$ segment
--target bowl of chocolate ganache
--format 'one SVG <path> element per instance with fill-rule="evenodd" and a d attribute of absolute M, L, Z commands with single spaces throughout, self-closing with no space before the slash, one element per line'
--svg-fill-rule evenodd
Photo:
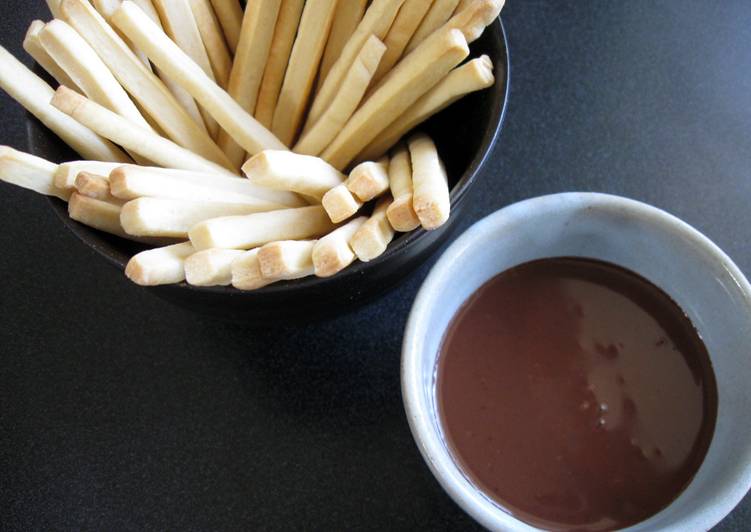
<path fill-rule="evenodd" d="M 447 249 L 424 283 L 413 306 L 405 333 L 402 358 L 402 393 L 412 434 L 429 468 L 454 501 L 487 529 L 509 531 L 552 530 L 605 531 L 708 530 L 729 513 L 751 486 L 751 425 L 745 423 L 751 400 L 751 286 L 732 260 L 700 232 L 664 211 L 633 200 L 597 193 L 565 193 L 531 199 L 503 208 L 472 226 Z"/>

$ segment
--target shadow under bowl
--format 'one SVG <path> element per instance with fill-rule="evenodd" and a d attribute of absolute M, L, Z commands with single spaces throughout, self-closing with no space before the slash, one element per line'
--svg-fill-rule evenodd
<path fill-rule="evenodd" d="M 300 280 L 281 282 L 253 291 L 242 291 L 229 287 L 194 287 L 184 283 L 146 288 L 161 298 L 202 314 L 259 324 L 268 324 L 282 320 L 301 322 L 338 315 L 359 306 L 392 289 L 409 276 L 449 238 L 464 207 L 467 194 L 478 178 L 500 134 L 508 102 L 510 61 L 505 30 L 499 17 L 471 47 L 471 57 L 487 54 L 493 63 L 496 80 L 494 87 L 468 95 L 429 120 L 420 127 L 433 137 L 446 167 L 451 187 L 452 216 L 439 230 L 428 232 L 421 229 L 397 236 L 383 255 L 367 263 L 358 261 L 332 278 L 308 277 Z M 122 271 L 132 255 L 146 248 L 140 245 L 93 229 L 68 218 L 66 203 L 50 197 L 51 207 L 68 229 L 83 242 Z M 28 142 L 31 153 L 55 162 L 74 160 L 79 158 L 60 140 L 31 116 L 28 123 Z"/>

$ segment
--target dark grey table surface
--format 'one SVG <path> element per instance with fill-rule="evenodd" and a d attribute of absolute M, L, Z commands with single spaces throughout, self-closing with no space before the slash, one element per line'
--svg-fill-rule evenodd
<path fill-rule="evenodd" d="M 418 455 L 403 414 L 399 386 L 400 341 L 409 307 L 429 264 L 391 294 L 355 313 L 316 326 L 259 330 L 206 319 L 170 305 L 137 288 L 63 229 L 44 199 L 14 188 L 0 185 L 0 507 L 2 530 L 291 530 L 465 530 L 477 527 L 442 491 Z M 512 53 L 512 97 L 500 145 L 471 197 L 464 227 L 498 208 L 521 199 L 559 191 L 604 191 L 647 201 L 683 218 L 723 247 L 747 274 L 751 271 L 751 4 L 746 0 L 602 1 L 510 0 L 503 14 Z M 19 55 L 24 31 L 33 18 L 47 18 L 42 0 L 1 0 L 0 43 Z M 25 113 L 3 94 L 0 143 L 26 149 Z M 751 530 L 751 499 L 747 498 L 716 530 Z"/>

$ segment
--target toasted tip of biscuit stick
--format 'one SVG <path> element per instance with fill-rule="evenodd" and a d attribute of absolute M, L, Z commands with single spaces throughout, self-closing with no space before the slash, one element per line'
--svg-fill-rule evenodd
<path fill-rule="evenodd" d="M 181 243 L 145 251 L 132 257 L 126 266 L 125 273 L 130 280 L 142 286 L 153 286 L 167 284 L 179 283 L 185 280 L 184 264 L 186 259 L 195 252 L 190 242 Z"/>
<path fill-rule="evenodd" d="M 219 21 L 228 45 L 232 53 L 235 54 L 239 39 L 243 14 L 243 9 L 238 0 L 211 0 L 212 5 Z"/>
<path fill-rule="evenodd" d="M 409 232 L 420 226 L 420 221 L 413 207 L 413 197 L 412 170 L 409 151 L 402 142 L 397 148 L 392 155 L 389 168 L 390 188 L 394 200 L 387 210 L 387 216 L 392 227 L 399 232 Z"/>
<path fill-rule="evenodd" d="M 362 202 L 367 202 L 385 192 L 389 187 L 389 157 L 384 157 L 377 161 L 370 161 L 362 163 L 355 167 L 351 172 L 346 182 L 347 188 Z"/>
<path fill-rule="evenodd" d="M 488 56 L 484 55 L 454 69 L 442 80 L 418 100 L 395 121 L 394 121 L 358 155 L 357 160 L 372 160 L 379 157 L 395 144 L 407 133 L 413 128 L 450 105 L 467 94 L 490 87 L 495 81 L 492 62 Z"/>
<path fill-rule="evenodd" d="M 238 250 L 216 249 L 207 249 L 209 250 L 198 251 L 187 258 L 184 265 L 185 273 L 185 278 L 188 284 L 196 286 L 226 286 L 232 283 L 232 265 L 235 260 L 245 252 Z"/>
<path fill-rule="evenodd" d="M 259 266 L 263 277 L 273 280 L 291 280 L 313 275 L 314 271 L 312 253 L 316 240 L 302 241 L 293 241 L 289 240 L 269 243 L 260 248 L 258 255 Z"/>
<path fill-rule="evenodd" d="M 355 260 L 356 256 L 349 244 L 349 241 L 368 218 L 363 216 L 351 220 L 346 224 L 318 240 L 313 249 L 312 257 L 315 270 L 315 275 L 319 277 L 329 277 L 334 275 L 348 266 Z"/>
<path fill-rule="evenodd" d="M 350 240 L 350 245 L 360 261 L 367 262 L 373 260 L 385 252 L 389 243 L 392 241 L 395 233 L 387 218 L 386 212 L 391 201 L 391 196 L 385 196 L 378 201 L 371 216 L 357 231 Z"/>
<path fill-rule="evenodd" d="M 316 237 L 329 232 L 335 228 L 321 206 L 312 206 L 293 209 L 289 209 L 239 216 L 229 216 L 205 221 L 198 224 L 189 231 L 190 238 L 197 250 L 213 248 L 242 249 L 250 249 L 273 241 Z"/>
<path fill-rule="evenodd" d="M 104 177 L 108 177 L 111 172 L 120 166 L 123 163 L 92 161 L 83 160 L 81 161 L 71 161 L 58 165 L 54 178 L 55 186 L 64 190 L 68 190 L 75 187 L 75 180 L 79 173 L 85 172 Z"/>
<path fill-rule="evenodd" d="M 23 42 L 23 49 L 56 80 L 59 84 L 68 86 L 73 89 L 78 89 L 78 87 L 68 74 L 60 67 L 44 48 L 41 43 L 39 37 L 40 32 L 44 29 L 45 23 L 40 20 L 34 20 L 29 27 Z"/>
<path fill-rule="evenodd" d="M 408 141 L 413 171 L 413 207 L 425 230 L 432 230 L 441 226 L 448 220 L 450 213 L 450 198 L 446 171 L 439 157 L 434 143 L 427 135 L 419 133 L 412 136 Z"/>
<path fill-rule="evenodd" d="M 341 222 L 349 218 L 353 215 L 362 207 L 363 203 L 356 198 L 350 191 L 345 184 L 341 184 L 328 191 L 322 198 L 322 205 L 333 223 L 337 223 Z"/>
<path fill-rule="evenodd" d="M 197 224 L 207 220 L 227 216 L 244 215 L 271 210 L 262 206 L 237 203 L 209 202 L 147 197 L 141 197 L 125 203 L 121 211 L 120 220 L 124 230 L 129 234 L 136 236 L 155 237 L 167 237 L 187 239 L 189 230 Z"/>
<path fill-rule="evenodd" d="M 109 180 L 105 177 L 87 172 L 80 172 L 75 179 L 75 190 L 81 195 L 89 197 L 94 199 L 98 199 L 112 203 L 116 203 L 120 202 L 110 192 Z"/>
<path fill-rule="evenodd" d="M 265 150 L 251 158 L 243 165 L 242 169 L 251 183 L 276 190 L 291 191 L 306 195 L 319 201 L 328 190 L 344 182 L 345 176 L 335 168 L 320 158 L 281 150 Z"/>
<path fill-rule="evenodd" d="M 58 197 L 66 202 L 71 192 L 55 187 L 54 178 L 58 165 L 36 156 L 5 146 L 0 146 L 0 180 L 45 195 Z"/>
<path fill-rule="evenodd" d="M 232 286 L 240 290 L 254 290 L 272 283 L 273 280 L 264 278 L 261 273 L 258 257 L 259 247 L 245 252 L 235 259 L 231 267 L 232 282 Z"/>

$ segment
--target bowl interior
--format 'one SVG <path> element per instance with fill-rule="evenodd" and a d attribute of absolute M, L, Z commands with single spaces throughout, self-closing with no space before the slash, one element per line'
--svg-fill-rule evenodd
<path fill-rule="evenodd" d="M 747 385 L 751 376 L 748 340 L 751 335 L 751 287 L 732 261 L 704 236 L 669 214 L 635 201 L 600 194 L 572 193 L 535 198 L 500 210 L 472 227 L 449 248 L 426 280 L 412 310 L 404 344 L 402 385 L 409 421 L 420 448 L 440 482 L 461 506 L 490 529 L 529 530 L 476 490 L 453 462 L 442 436 L 435 399 L 434 372 L 443 332 L 463 302 L 486 281 L 506 269 L 532 260 L 549 257 L 577 256 L 599 259 L 627 267 L 665 290 L 687 313 L 708 346 L 717 380 L 719 399 L 717 425 L 707 456 L 689 487 L 667 509 L 628 530 L 707 530 L 724 517 L 739 501 L 751 485 L 751 427 L 741 422 L 751 407 L 751 393 Z"/>
<path fill-rule="evenodd" d="M 434 138 L 446 166 L 452 188 L 452 205 L 456 206 L 461 203 L 498 137 L 505 112 L 509 91 L 509 59 L 505 31 L 499 18 L 471 47 L 471 57 L 487 54 L 493 61 L 496 79 L 494 87 L 468 95 L 432 118 L 421 127 Z M 344 284 L 353 285 L 352 281 L 361 277 L 399 254 L 406 253 L 429 235 L 422 229 L 407 234 L 399 235 L 383 255 L 368 263 L 357 262 L 336 276 L 326 279 L 311 277 L 293 281 L 280 282 L 252 292 L 242 292 L 230 287 L 195 287 L 182 283 L 175 285 L 182 289 L 209 294 L 239 296 L 253 298 L 287 292 L 291 289 L 315 288 L 320 289 L 332 288 Z M 118 268 L 123 269 L 131 256 L 145 248 L 140 245 L 90 228 L 70 219 L 67 215 L 66 205 L 60 200 L 50 199 L 51 206 L 66 226 L 81 240 Z M 28 142 L 31 153 L 59 163 L 79 158 L 55 136 L 30 116 L 28 123 Z"/>

